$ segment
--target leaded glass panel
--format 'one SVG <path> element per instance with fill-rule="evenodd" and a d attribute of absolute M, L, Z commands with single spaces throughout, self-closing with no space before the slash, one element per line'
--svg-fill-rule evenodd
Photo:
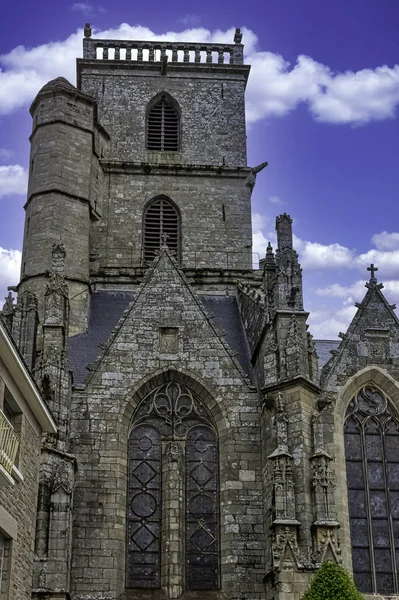
<path fill-rule="evenodd" d="M 202 426 L 191 429 L 187 437 L 186 450 L 186 568 L 187 589 L 194 590 L 216 589 L 218 585 L 218 465 L 217 439 L 214 432 L 207 427 Z"/>
<path fill-rule="evenodd" d="M 148 588 L 157 588 L 160 584 L 160 543 L 161 521 L 161 446 L 159 433 L 153 426 L 143 425 L 133 429 L 129 441 L 128 457 L 129 467 L 127 520 L 127 587 Z"/>
<path fill-rule="evenodd" d="M 371 386 L 364 386 L 352 400 L 348 408 L 345 424 L 345 446 L 349 508 L 352 548 L 352 557 L 355 583 L 361 592 L 392 594 L 399 591 L 398 572 L 398 549 L 395 556 L 391 549 L 399 547 L 399 422 L 386 396 L 379 390 Z"/>

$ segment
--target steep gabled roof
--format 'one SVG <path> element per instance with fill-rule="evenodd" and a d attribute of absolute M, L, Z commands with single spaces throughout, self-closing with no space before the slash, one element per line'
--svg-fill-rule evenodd
<path fill-rule="evenodd" d="M 167 261 L 171 277 L 170 286 L 186 290 L 191 300 L 199 311 L 230 357 L 243 376 L 252 376 L 249 348 L 238 310 L 236 298 L 232 296 L 198 295 L 193 291 L 168 250 L 164 249 L 162 253 L 148 270 L 145 279 L 138 291 L 109 291 L 105 290 L 92 293 L 88 329 L 85 333 L 79 334 L 70 338 L 68 346 L 68 354 L 69 364 L 73 374 L 75 384 L 82 384 L 88 376 L 88 367 L 91 371 L 94 363 L 99 364 L 101 358 L 112 343 L 129 315 L 133 311 L 145 289 L 152 285 L 151 280 L 158 269 L 162 267 L 162 262 Z M 160 307 L 164 299 L 159 299 Z"/>
<path fill-rule="evenodd" d="M 386 355 L 387 350 L 380 350 L 386 354 L 379 357 L 377 351 L 374 356 L 370 351 L 370 347 L 377 342 L 391 341 L 395 340 L 399 342 L 399 320 L 394 310 L 397 306 L 389 304 L 382 292 L 383 284 L 378 284 L 374 274 L 374 267 L 373 274 L 369 282 L 365 284 L 367 291 L 362 302 L 355 305 L 358 309 L 340 343 L 337 349 L 332 351 L 333 355 L 323 368 L 321 375 L 321 383 L 324 388 L 330 378 L 335 372 L 344 375 L 343 368 L 340 367 L 341 363 L 345 366 L 345 376 L 370 364 L 385 363 L 389 359 Z"/>

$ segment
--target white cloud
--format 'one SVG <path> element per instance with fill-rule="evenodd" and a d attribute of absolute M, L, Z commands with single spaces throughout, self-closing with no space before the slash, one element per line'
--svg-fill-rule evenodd
<path fill-rule="evenodd" d="M 0 160 L 3 161 L 8 161 L 15 155 L 14 151 L 11 150 L 6 148 L 0 148 Z"/>
<path fill-rule="evenodd" d="M 280 204 L 280 205 L 284 204 L 282 200 L 281 200 L 279 196 L 270 196 L 269 199 L 270 202 L 274 204 Z"/>
<path fill-rule="evenodd" d="M 306 241 L 294 236 L 294 248 L 298 251 L 301 264 L 301 266 L 309 271 L 326 270 L 341 268 L 348 268 L 352 267 L 352 263 L 354 256 L 354 251 L 347 248 L 337 243 L 325 245 L 315 242 Z"/>
<path fill-rule="evenodd" d="M 373 70 L 365 68 L 357 72 L 334 73 L 328 67 L 306 56 L 298 56 L 296 63 L 292 66 L 280 55 L 257 50 L 258 38 L 251 29 L 243 28 L 245 48 L 247 62 L 253 64 L 247 91 L 247 116 L 250 123 L 261 119 L 285 115 L 296 108 L 300 103 L 305 103 L 316 120 L 332 123 L 342 123 L 361 124 L 373 120 L 392 118 L 399 103 L 399 65 L 379 67 Z M 82 29 L 62 41 L 47 43 L 31 49 L 19 46 L 0 57 L 0 114 L 7 114 L 30 102 L 42 85 L 52 78 L 62 75 L 74 83 L 75 77 L 75 58 L 82 55 Z M 143 26 L 131 26 L 125 23 L 113 29 L 94 32 L 95 37 L 109 39 L 136 39 L 145 40 L 232 43 L 235 29 L 210 31 L 198 26 L 197 15 L 186 15 L 185 25 L 192 27 L 181 32 L 168 32 L 160 36 Z M 74 9 L 82 12 L 102 9 L 88 3 L 83 2 L 73 4 Z"/>
<path fill-rule="evenodd" d="M 104 13 L 107 11 L 101 6 L 95 6 L 91 4 L 83 2 L 76 2 L 78 3 L 74 3 L 71 7 L 71 10 L 75 11 L 80 12 L 86 16 L 87 17 L 93 16 L 94 15 L 98 13 Z"/>
<path fill-rule="evenodd" d="M 315 321 L 311 313 L 308 320 L 310 326 L 310 330 L 315 339 L 337 339 L 340 332 L 345 332 L 349 324 L 345 321 L 341 321 L 333 317 L 320 322 Z"/>
<path fill-rule="evenodd" d="M 3 304 L 2 299 L 7 296 L 7 286 L 16 285 L 19 280 L 21 260 L 21 252 L 18 250 L 8 250 L 0 247 L 0 310 Z"/>
<path fill-rule="evenodd" d="M 182 24 L 187 27 L 195 27 L 199 26 L 202 20 L 200 16 L 197 14 L 188 14 L 178 20 Z"/>
<path fill-rule="evenodd" d="M 261 259 L 265 257 L 268 240 L 261 231 L 258 231 L 253 234 L 253 243 L 252 252 L 254 253 L 258 253 L 260 258 Z"/>
<path fill-rule="evenodd" d="M 9 195 L 23 195 L 26 194 L 28 173 L 21 165 L 13 165 L 5 166 L 0 165 L 0 198 Z"/>
<path fill-rule="evenodd" d="M 375 69 L 364 69 L 356 72 L 334 73 L 328 67 L 304 55 L 299 55 L 293 67 L 279 55 L 268 52 L 256 52 L 248 57 L 252 65 L 252 73 L 248 86 L 248 118 L 250 123 L 263 118 L 283 116 L 293 110 L 301 103 L 306 103 L 315 119 L 322 122 L 361 124 L 374 120 L 393 118 L 399 103 L 399 65 L 379 67 Z"/>
<path fill-rule="evenodd" d="M 385 231 L 378 234 L 372 235 L 372 243 L 376 246 L 377 250 L 386 251 L 395 250 L 399 249 L 399 233 L 395 232 L 391 233 Z"/>

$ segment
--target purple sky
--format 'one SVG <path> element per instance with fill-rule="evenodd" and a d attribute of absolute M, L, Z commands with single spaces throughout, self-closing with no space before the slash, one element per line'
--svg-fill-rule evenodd
<path fill-rule="evenodd" d="M 243 27 L 248 62 L 253 65 L 247 92 L 249 165 L 254 166 L 266 160 L 270 166 L 259 175 L 253 198 L 254 226 L 254 250 L 263 253 L 268 238 L 273 241 L 275 216 L 282 212 L 289 212 L 294 220 L 297 247 L 304 270 L 306 308 L 312 311 L 311 328 L 316 337 L 330 338 L 346 328 L 355 311 L 353 304 L 363 296 L 368 264 L 373 261 L 379 268 L 377 275 L 385 284 L 386 297 L 392 302 L 399 301 L 399 127 L 399 39 L 397 33 L 399 2 L 395 0 L 339 0 L 331 4 L 315 0 L 229 1 L 191 3 L 172 0 L 135 3 L 119 0 L 102 4 L 17 0 L 7 6 L 0 37 L 0 298 L 5 294 L 6 286 L 17 282 L 24 214 L 23 209 L 29 147 L 30 117 L 27 109 L 36 92 L 48 80 L 62 74 L 74 82 L 74 58 L 81 53 L 81 26 L 90 20 L 97 36 L 141 38 L 169 34 L 169 38 L 232 41 L 231 28 Z"/>

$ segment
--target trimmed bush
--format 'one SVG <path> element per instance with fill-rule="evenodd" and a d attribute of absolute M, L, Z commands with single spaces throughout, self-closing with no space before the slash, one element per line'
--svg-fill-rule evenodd
<path fill-rule="evenodd" d="M 358 591 L 348 573 L 343 567 L 335 563 L 328 562 L 323 563 L 315 575 L 307 592 L 302 596 L 302 600 L 364 600 L 362 594 Z"/>

